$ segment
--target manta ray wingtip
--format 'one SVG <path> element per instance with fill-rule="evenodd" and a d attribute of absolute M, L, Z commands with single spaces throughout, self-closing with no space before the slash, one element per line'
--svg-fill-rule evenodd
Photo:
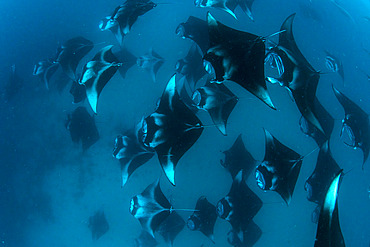
<path fill-rule="evenodd" d="M 207 14 L 206 18 L 209 25 L 214 24 L 218 23 L 217 22 L 216 20 L 210 12 L 207 12 Z"/>
<path fill-rule="evenodd" d="M 294 19 L 296 15 L 296 13 L 292 13 L 288 18 L 290 18 Z"/>
<path fill-rule="evenodd" d="M 271 134 L 267 129 L 263 128 L 262 128 L 265 134 L 265 136 L 271 136 Z"/>
<path fill-rule="evenodd" d="M 274 105 L 270 99 L 268 101 L 264 101 L 271 109 L 276 110 L 278 109 L 274 106 Z"/>
<path fill-rule="evenodd" d="M 291 195 L 288 193 L 284 193 L 280 191 L 281 192 L 278 192 L 286 204 L 288 207 L 291 201 Z"/>
<path fill-rule="evenodd" d="M 176 186 L 175 181 L 175 173 L 174 166 L 172 165 L 166 165 L 168 166 L 163 166 L 163 169 L 165 174 L 167 178 L 171 184 L 171 185 Z"/>
<path fill-rule="evenodd" d="M 87 97 L 89 104 L 95 115 L 96 113 L 97 115 L 97 96 L 95 96 L 94 97 L 93 92 L 88 92 Z"/>
<path fill-rule="evenodd" d="M 332 88 L 333 90 L 336 95 L 341 93 L 340 92 L 332 83 Z"/>
<path fill-rule="evenodd" d="M 341 98 L 343 98 L 343 95 L 333 84 L 332 87 L 335 97 L 339 100 Z"/>

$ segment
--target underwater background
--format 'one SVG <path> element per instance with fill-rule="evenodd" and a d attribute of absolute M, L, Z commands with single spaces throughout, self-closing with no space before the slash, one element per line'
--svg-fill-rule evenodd
<path fill-rule="evenodd" d="M 135 66 L 128 71 L 125 80 L 117 73 L 107 85 L 100 96 L 98 110 L 95 119 L 101 139 L 83 154 L 79 145 L 73 143 L 64 125 L 66 116 L 76 108 L 67 89 L 59 91 L 52 87 L 48 91 L 38 78 L 32 75 L 33 67 L 37 62 L 54 54 L 58 45 L 76 36 L 83 36 L 98 45 L 80 62 L 81 67 L 102 47 L 99 43 L 119 45 L 112 33 L 99 31 L 99 21 L 123 1 L 47 0 L 2 0 L 0 5 L 0 86 L 2 93 L 8 81 L 12 65 L 16 65 L 17 72 L 23 83 L 11 101 L 1 97 L 0 110 L 0 246 L 18 247 L 69 246 L 132 246 L 141 229 L 139 222 L 129 213 L 130 199 L 141 192 L 150 184 L 160 177 L 162 190 L 175 208 L 194 208 L 197 199 L 204 194 L 213 205 L 228 193 L 232 180 L 220 163 L 221 151 L 228 149 L 241 132 L 247 148 L 256 160 L 262 160 L 264 153 L 264 127 L 283 143 L 301 154 L 307 154 L 316 148 L 315 142 L 300 131 L 298 122 L 301 115 L 285 90 L 274 83 L 267 85 L 271 97 L 278 111 L 273 111 L 241 87 L 231 82 L 227 84 L 240 99 L 228 121 L 228 136 L 222 136 L 216 128 L 206 128 L 199 139 L 180 161 L 176 169 L 176 188 L 169 184 L 156 157 L 135 171 L 122 189 L 119 162 L 111 156 L 115 137 L 138 123 L 141 119 L 154 111 L 156 103 L 174 72 L 175 62 L 186 55 L 192 42 L 176 37 L 175 28 L 191 15 L 204 19 L 208 10 L 221 22 L 234 28 L 266 37 L 280 30 L 281 23 L 292 13 L 297 13 L 293 27 L 294 35 L 299 48 L 315 69 L 322 72 L 317 92 L 319 100 L 336 120 L 331 142 L 332 155 L 346 173 L 339 191 L 339 218 L 346 246 L 353 247 L 370 246 L 370 165 L 368 160 L 362 171 L 362 151 L 347 148 L 339 138 L 343 109 L 336 99 L 331 88 L 333 84 L 369 113 L 370 111 L 370 82 L 365 74 L 370 74 L 370 1 L 338 1 L 352 17 L 345 16 L 331 0 L 255 0 L 252 9 L 254 23 L 238 8 L 236 12 L 238 21 L 225 12 L 215 9 L 196 8 L 192 0 L 158 0 L 158 6 L 139 18 L 125 39 L 125 45 L 135 56 L 141 56 L 152 48 L 166 59 L 154 83 L 147 72 Z M 299 247 L 314 246 L 317 225 L 311 222 L 311 213 L 316 206 L 307 200 L 303 185 L 314 169 L 318 150 L 305 158 L 290 205 L 286 205 L 277 193 L 264 192 L 257 187 L 254 176 L 249 176 L 248 185 L 265 203 L 254 219 L 263 232 L 262 237 L 254 246 L 290 246 Z M 225 237 L 230 227 L 228 222 L 218 219 L 215 226 L 215 245 L 199 232 L 192 232 L 185 227 L 174 242 L 174 247 L 205 246 L 229 246 Z M 98 240 L 92 240 L 87 220 L 99 209 L 104 211 L 110 227 L 108 232 Z M 325 73 L 325 49 L 342 59 L 344 68 L 345 82 L 335 73 Z M 204 111 L 198 114 L 204 124 L 212 124 L 211 119 Z M 192 213 L 180 212 L 185 220 Z M 158 237 L 161 247 L 166 244 Z M 86 100 L 82 105 L 90 109 Z"/>

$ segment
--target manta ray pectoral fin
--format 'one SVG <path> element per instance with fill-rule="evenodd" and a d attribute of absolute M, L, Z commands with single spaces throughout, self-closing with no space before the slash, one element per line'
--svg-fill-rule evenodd
<path fill-rule="evenodd" d="M 157 241 L 145 230 L 142 230 L 140 236 L 135 239 L 135 246 L 139 247 L 140 246 L 150 247 L 154 247 L 158 245 Z"/>
<path fill-rule="evenodd" d="M 262 231 L 256 223 L 252 220 L 248 225 L 246 230 L 243 233 L 243 244 L 246 244 L 243 246 L 254 246 L 255 243 L 260 239 L 262 235 Z"/>
<path fill-rule="evenodd" d="M 345 245 L 343 236 L 340 227 L 338 213 L 338 204 L 337 200 L 340 183 L 343 170 L 340 170 L 336 177 L 332 181 L 326 193 L 324 202 L 321 208 L 320 213 L 317 230 L 315 243 L 314 246 L 317 247 L 344 247 Z"/>
<path fill-rule="evenodd" d="M 127 164 L 126 166 L 121 164 L 121 188 L 123 188 L 127 181 L 129 176 L 128 173 L 128 168 Z"/>
<path fill-rule="evenodd" d="M 161 100 L 160 104 L 159 109 L 163 103 L 163 105 L 168 105 L 168 108 L 172 111 L 174 110 L 173 103 L 173 99 L 176 93 L 176 74 L 174 74 L 169 81 L 166 87 L 165 91 L 165 95 L 166 97 L 161 99 Z"/>
<path fill-rule="evenodd" d="M 157 146 L 155 149 L 157 153 L 159 161 L 164 172 L 171 184 L 175 186 L 175 167 L 177 163 L 176 158 L 174 155 L 171 145 L 165 142 Z"/>
<path fill-rule="evenodd" d="M 158 61 L 157 61 L 151 69 L 150 67 L 150 73 L 152 78 L 155 83 L 156 81 L 156 79 L 157 73 L 160 67 L 163 65 L 164 61 L 162 60 Z"/>
<path fill-rule="evenodd" d="M 162 163 L 162 167 L 167 177 L 171 184 L 175 186 L 175 177 L 174 179 L 175 173 L 175 164 L 172 162 L 171 157 L 172 159 L 170 152 L 171 152 L 171 148 L 170 147 L 168 154 L 163 157 L 163 158 L 167 160 L 165 163 Z"/>
<path fill-rule="evenodd" d="M 216 108 L 212 109 L 209 109 L 208 111 L 214 123 L 219 131 L 225 136 L 227 135 L 226 130 L 226 124 L 222 117 L 222 109 Z"/>
<path fill-rule="evenodd" d="M 276 191 L 282 198 L 286 203 L 288 205 L 290 204 L 292 195 L 289 190 L 288 188 L 284 187 L 280 187 L 276 189 Z"/>
<path fill-rule="evenodd" d="M 163 65 L 164 61 L 163 59 L 159 60 L 158 60 L 151 69 L 151 73 L 154 83 L 156 80 L 156 76 L 158 72 L 160 67 Z"/>
<path fill-rule="evenodd" d="M 207 14 L 207 20 L 208 26 L 217 26 L 217 21 L 212 15 L 209 11 Z"/>
<path fill-rule="evenodd" d="M 276 108 L 273 103 L 267 91 L 267 89 L 261 86 L 257 86 L 257 88 L 251 89 L 249 91 L 256 96 L 261 100 L 268 106 L 272 109 L 275 110 L 276 110 Z"/>
<path fill-rule="evenodd" d="M 59 67 L 59 63 L 57 62 L 55 62 L 46 69 L 43 76 L 43 80 L 45 84 L 46 89 L 49 90 L 49 81 L 52 75 L 56 72 Z"/>
<path fill-rule="evenodd" d="M 94 89 L 93 91 L 91 87 L 88 91 L 88 89 L 86 89 L 86 93 L 88 101 L 92 109 L 95 114 L 97 113 L 97 106 L 98 94 Z"/>
<path fill-rule="evenodd" d="M 237 21 L 238 19 L 234 12 L 227 7 L 226 6 L 222 8 L 221 9 L 225 11 L 235 18 Z"/>
<path fill-rule="evenodd" d="M 325 134 L 325 132 L 322 127 L 316 116 L 314 115 L 312 111 L 307 111 L 304 117 L 305 117 L 305 119 L 309 121 L 319 130 L 324 134 Z"/>
<path fill-rule="evenodd" d="M 247 6 L 247 3 L 239 3 L 240 6 L 245 14 L 249 17 L 251 21 L 255 21 L 254 20 L 251 10 L 251 6 Z"/>
<path fill-rule="evenodd" d="M 286 183 L 286 187 L 283 189 L 279 191 L 279 193 L 288 205 L 290 204 L 291 198 L 294 191 L 295 186 L 299 175 L 302 164 L 302 160 L 298 160 L 293 166 L 289 175 L 288 180 Z"/>

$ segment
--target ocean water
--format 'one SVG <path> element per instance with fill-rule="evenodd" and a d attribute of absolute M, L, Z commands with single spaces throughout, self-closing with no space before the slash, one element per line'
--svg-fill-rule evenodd
<path fill-rule="evenodd" d="M 61 91 L 54 89 L 46 90 L 44 84 L 32 74 L 34 64 L 53 55 L 58 45 L 71 38 L 81 35 L 98 45 L 80 62 L 81 67 L 104 45 L 119 45 L 111 32 L 100 32 L 98 25 L 100 20 L 111 13 L 123 1 L 47 0 L 1 0 L 0 6 L 0 86 L 2 94 L 0 108 L 0 246 L 17 247 L 133 246 L 134 239 L 140 234 L 141 225 L 129 212 L 129 200 L 159 178 L 163 191 L 175 208 L 193 208 L 199 196 L 204 195 L 214 204 L 228 193 L 232 181 L 229 175 L 219 163 L 220 152 L 229 148 L 241 132 L 247 148 L 256 160 L 262 160 L 264 155 L 264 127 L 283 143 L 301 154 L 308 154 L 317 147 L 314 141 L 301 133 L 298 123 L 300 114 L 284 88 L 268 83 L 268 90 L 278 111 L 272 111 L 252 95 L 232 82 L 226 84 L 240 99 L 229 120 L 227 137 L 222 136 L 216 128 L 206 128 L 199 139 L 180 161 L 176 169 L 176 187 L 171 186 L 165 177 L 156 157 L 135 171 L 123 189 L 120 185 L 120 170 L 118 161 L 111 156 L 115 137 L 136 124 L 145 116 L 151 114 L 168 81 L 174 73 L 175 62 L 186 55 L 191 43 L 176 36 L 174 29 L 191 15 L 204 19 L 208 10 L 221 22 L 231 27 L 266 37 L 278 31 L 283 21 L 292 13 L 296 13 L 293 32 L 299 48 L 315 69 L 322 72 L 317 94 L 320 101 L 336 120 L 331 142 L 332 155 L 346 173 L 339 191 L 339 218 L 346 246 L 353 247 L 370 246 L 370 164 L 368 160 L 362 171 L 362 151 L 347 148 L 339 138 L 343 110 L 332 92 L 331 85 L 336 86 L 366 111 L 370 113 L 370 85 L 366 73 L 370 74 L 370 33 L 370 1 L 335 1 L 352 16 L 346 16 L 336 4 L 329 0 L 255 0 L 252 10 L 255 21 L 250 21 L 240 8 L 236 10 L 237 20 L 221 10 L 195 8 L 192 0 L 158 0 L 158 6 L 138 19 L 125 39 L 125 45 L 135 56 L 141 56 L 152 48 L 166 60 L 160 69 L 155 84 L 147 72 L 135 66 L 128 71 L 125 80 L 117 73 L 104 89 L 99 99 L 98 112 L 95 118 L 101 139 L 83 154 L 80 146 L 73 143 L 64 125 L 65 116 L 76 108 L 68 91 L 69 86 Z M 303 185 L 314 169 L 318 151 L 304 159 L 291 204 L 287 207 L 277 193 L 260 191 L 252 175 L 247 181 L 252 190 L 262 199 L 264 205 L 254 219 L 264 233 L 254 247 L 282 246 L 306 247 L 314 245 L 317 225 L 311 222 L 311 213 L 316 205 L 307 200 Z M 218 219 L 215 226 L 215 244 L 198 232 L 192 232 L 185 227 L 174 242 L 174 247 L 207 246 L 228 246 L 226 235 L 230 228 L 228 222 Z M 92 240 L 88 224 L 88 218 L 100 209 L 104 210 L 111 229 L 97 241 Z M 5 100 L 4 93 L 13 63 L 23 84 L 11 100 Z M 343 61 L 345 81 L 325 67 L 325 50 L 329 50 Z M 213 123 L 206 112 L 200 112 L 199 116 L 204 124 Z M 186 220 L 190 213 L 182 212 L 181 216 Z M 166 246 L 162 239 L 158 237 L 161 246 Z M 86 100 L 81 105 L 90 108 Z"/>

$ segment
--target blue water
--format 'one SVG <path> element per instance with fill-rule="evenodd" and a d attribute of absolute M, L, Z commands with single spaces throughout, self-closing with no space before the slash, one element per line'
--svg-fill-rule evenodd
<path fill-rule="evenodd" d="M 361 106 L 366 112 L 370 112 L 370 85 L 365 73 L 370 74 L 370 55 L 362 49 L 370 50 L 370 22 L 363 17 L 370 17 L 370 3 L 366 1 L 337 1 L 354 19 L 346 17 L 330 0 L 301 0 L 297 1 L 255 0 L 252 11 L 256 22 L 251 22 L 239 8 L 236 12 L 238 21 L 223 11 L 194 8 L 192 0 L 171 0 L 140 17 L 125 39 L 125 46 L 137 56 L 144 55 L 151 47 L 167 60 L 157 74 L 157 82 L 153 83 L 148 73 L 134 66 L 123 80 L 117 73 L 101 93 L 96 120 L 101 139 L 83 155 L 79 145 L 73 144 L 64 125 L 65 116 L 75 108 L 68 91 L 46 90 L 44 84 L 31 74 L 34 64 L 54 54 L 58 45 L 71 38 L 81 35 L 95 42 L 118 45 L 111 32 L 101 32 L 98 27 L 100 19 L 111 13 L 123 1 L 47 0 L 2 0 L 0 5 L 0 87 L 2 91 L 8 81 L 11 65 L 16 64 L 17 71 L 24 83 L 12 101 L 0 101 L 0 246 L 17 247 L 131 246 L 140 232 L 140 224 L 128 211 L 130 198 L 142 192 L 145 187 L 160 177 L 162 190 L 176 208 L 194 208 L 198 196 L 205 195 L 213 205 L 228 193 L 232 180 L 219 163 L 220 151 L 228 149 L 241 132 L 247 148 L 257 160 L 262 160 L 264 153 L 264 134 L 262 128 L 266 128 L 282 142 L 301 154 L 307 154 L 316 148 L 314 141 L 301 133 L 298 124 L 300 114 L 285 90 L 277 85 L 268 85 L 269 92 L 278 111 L 273 111 L 239 86 L 231 83 L 226 84 L 241 98 L 229 119 L 227 138 L 223 136 L 214 128 L 206 128 L 198 141 L 181 159 L 176 170 L 176 188 L 170 185 L 163 174 L 156 156 L 133 174 L 124 188 L 120 187 L 120 165 L 111 155 L 115 137 L 136 124 L 143 117 L 153 112 L 156 102 L 174 71 L 175 62 L 186 55 L 191 43 L 176 36 L 174 29 L 191 15 L 204 19 L 208 10 L 220 21 L 232 27 L 264 36 L 277 32 L 287 16 L 296 12 L 293 32 L 300 49 L 316 70 L 326 72 L 324 49 L 329 50 L 344 62 L 345 82 L 336 74 L 328 73 L 321 76 L 317 94 L 321 102 L 337 120 L 331 141 L 331 148 L 334 158 L 345 171 L 352 171 L 344 176 L 339 193 L 340 222 L 346 245 L 350 247 L 370 246 L 370 161 L 361 171 L 362 151 L 347 148 L 339 138 L 343 110 L 333 95 L 331 88 L 332 83 Z M 282 246 L 304 247 L 313 246 L 317 226 L 311 222 L 311 212 L 316 206 L 307 200 L 303 187 L 306 179 L 313 171 L 318 151 L 304 159 L 291 204 L 287 207 L 276 193 L 259 191 L 252 176 L 247 182 L 265 204 L 254 219 L 264 233 L 255 247 Z M 218 219 L 215 226 L 215 245 L 199 233 L 184 229 L 175 240 L 174 246 L 229 246 L 225 237 L 230 227 L 228 222 Z M 110 225 L 110 231 L 97 241 L 93 241 L 88 226 L 88 218 L 98 209 L 103 209 Z M 99 45 L 82 60 L 80 67 L 103 46 Z M 199 113 L 203 123 L 210 124 L 211 120 L 206 113 Z M 185 219 L 190 215 L 182 212 Z"/>

